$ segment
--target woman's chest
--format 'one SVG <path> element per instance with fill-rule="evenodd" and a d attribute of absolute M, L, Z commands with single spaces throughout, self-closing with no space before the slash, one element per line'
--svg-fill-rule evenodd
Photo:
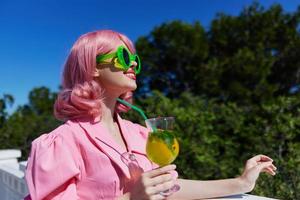
<path fill-rule="evenodd" d="M 115 159 L 111 159 L 107 152 L 103 152 L 92 143 L 90 145 L 86 145 L 81 147 L 81 162 L 80 166 L 81 170 L 81 177 L 77 185 L 80 196 L 84 199 L 95 199 L 91 197 L 95 197 L 101 199 L 108 199 L 116 197 L 121 195 L 131 190 L 135 182 L 144 171 L 148 171 L 152 169 L 152 164 L 147 158 L 145 154 L 137 153 L 138 152 L 124 153 L 120 152 L 113 154 Z M 124 164 L 123 169 L 125 165 L 129 171 L 130 177 L 126 176 L 121 168 L 118 163 Z M 92 191 L 93 194 L 87 194 L 83 191 Z M 119 160 L 121 162 L 116 163 L 115 160 Z"/>

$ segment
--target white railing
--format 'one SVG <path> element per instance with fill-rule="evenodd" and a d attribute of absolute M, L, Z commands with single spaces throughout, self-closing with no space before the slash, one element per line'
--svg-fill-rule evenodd
<path fill-rule="evenodd" d="M 0 200 L 19 200 L 24 198 L 28 193 L 27 187 L 24 178 L 24 171 L 26 166 L 26 162 L 20 162 L 19 164 L 17 159 L 21 157 L 21 151 L 19 150 L 0 150 Z"/>

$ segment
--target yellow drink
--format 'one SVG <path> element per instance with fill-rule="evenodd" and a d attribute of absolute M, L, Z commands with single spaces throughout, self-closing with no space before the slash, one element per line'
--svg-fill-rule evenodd
<path fill-rule="evenodd" d="M 158 129 L 157 131 L 153 132 L 151 132 L 147 141 L 146 150 L 148 158 L 152 161 L 160 166 L 164 166 L 169 164 L 173 162 L 176 158 L 178 156 L 179 150 L 179 145 L 174 133 L 172 131 L 168 130 L 164 130 Z"/>

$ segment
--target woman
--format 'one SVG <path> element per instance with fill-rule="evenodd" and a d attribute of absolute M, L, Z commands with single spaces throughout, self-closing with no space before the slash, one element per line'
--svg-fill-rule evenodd
<path fill-rule="evenodd" d="M 91 200 L 106 199 L 130 199 L 134 200 L 153 199 L 196 199 L 223 196 L 247 192 L 252 190 L 260 173 L 264 171 L 274 176 L 276 168 L 272 163 L 272 159 L 263 155 L 256 156 L 247 161 L 243 174 L 237 178 L 211 181 L 203 181 L 178 179 L 174 164 L 159 168 L 146 158 L 145 147 L 148 132 L 146 128 L 121 118 L 118 113 L 130 109 L 116 102 L 118 97 L 130 102 L 132 98 L 132 92 L 137 88 L 136 81 L 136 76 L 140 71 L 141 64 L 132 43 L 125 35 L 109 30 L 101 30 L 82 35 L 73 46 L 65 64 L 63 76 L 62 90 L 55 103 L 55 116 L 66 122 L 50 133 L 42 135 L 33 141 L 26 171 L 26 179 L 30 194 L 26 197 L 33 200 L 48 199 L 72 200 L 77 199 Z M 170 188 L 178 183 L 180 190 L 168 196 L 164 196 L 161 192 Z"/>

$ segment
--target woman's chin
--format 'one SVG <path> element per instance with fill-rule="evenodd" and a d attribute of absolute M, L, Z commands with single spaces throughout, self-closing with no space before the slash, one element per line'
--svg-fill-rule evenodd
<path fill-rule="evenodd" d="M 131 85 L 130 84 L 129 91 L 135 91 L 137 88 L 137 84 L 136 83 Z"/>
<path fill-rule="evenodd" d="M 127 84 L 122 87 L 123 89 L 124 87 L 124 92 L 126 92 L 135 91 L 137 88 L 137 84 L 135 83 L 130 84 L 132 83 L 128 84 Z"/>

